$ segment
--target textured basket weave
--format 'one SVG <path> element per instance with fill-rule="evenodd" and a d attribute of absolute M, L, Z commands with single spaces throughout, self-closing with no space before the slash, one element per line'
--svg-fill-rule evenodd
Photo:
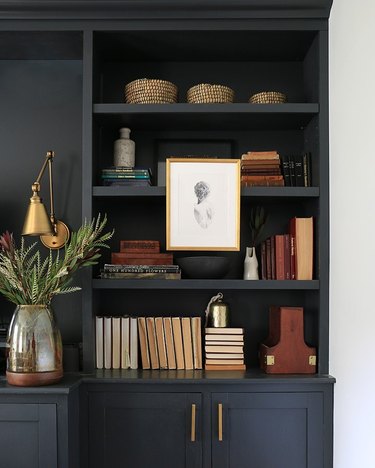
<path fill-rule="evenodd" d="M 232 103 L 234 99 L 234 91 L 230 88 L 226 86 L 220 85 L 203 84 L 199 84 L 190 88 L 187 93 L 187 103 Z"/>
<path fill-rule="evenodd" d="M 270 91 L 268 92 L 262 92 L 252 95 L 249 100 L 249 103 L 256 104 L 272 104 L 285 103 L 286 101 L 286 95 L 280 92 Z"/>
<path fill-rule="evenodd" d="M 129 104 L 152 104 L 177 103 L 177 94 L 178 90 L 176 85 L 168 81 L 154 79 L 150 79 L 142 78 L 144 79 L 139 79 L 126 84 L 125 89 L 125 102 Z"/>

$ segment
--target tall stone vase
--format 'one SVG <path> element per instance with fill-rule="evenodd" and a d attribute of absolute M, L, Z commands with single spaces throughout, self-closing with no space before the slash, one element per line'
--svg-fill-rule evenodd
<path fill-rule="evenodd" d="M 53 312 L 50 306 L 44 305 L 18 305 L 15 311 L 10 324 L 7 340 L 7 345 L 8 351 L 6 376 L 9 384 L 19 386 L 37 386 L 53 384 L 59 381 L 63 377 L 62 354 L 62 344 L 60 332 L 55 321 Z"/>
<path fill-rule="evenodd" d="M 243 279 L 246 280 L 258 280 L 259 278 L 258 267 L 258 261 L 257 259 L 255 247 L 247 247 L 246 249 L 246 253 L 244 263 L 244 270 Z"/>

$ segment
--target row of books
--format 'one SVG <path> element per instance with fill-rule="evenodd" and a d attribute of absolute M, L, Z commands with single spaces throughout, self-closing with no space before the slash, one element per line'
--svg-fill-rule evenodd
<path fill-rule="evenodd" d="M 275 235 L 268 238 L 261 245 L 261 275 L 262 279 L 275 280 L 313 280 L 313 218 L 301 218 L 293 217 L 289 223 L 289 232 L 285 234 Z"/>
<path fill-rule="evenodd" d="M 122 316 L 124 317 L 98 316 L 96 318 L 96 368 L 101 369 L 138 369 L 138 323 L 136 317 Z"/>
<path fill-rule="evenodd" d="M 245 187 L 248 186 L 285 186 L 284 177 L 281 170 L 281 162 L 280 155 L 275 151 L 269 151 L 259 152 L 251 151 L 241 155 L 241 186 Z"/>
<path fill-rule="evenodd" d="M 136 167 L 112 166 L 108 168 L 102 169 L 101 175 L 102 185 L 109 186 L 147 186 L 151 185 L 151 180 L 152 174 L 151 169 L 147 168 Z"/>
<path fill-rule="evenodd" d="M 284 175 L 285 186 L 309 187 L 312 185 L 311 178 L 311 153 L 308 152 L 303 154 L 297 155 L 283 156 L 282 159 L 283 177 Z"/>
<path fill-rule="evenodd" d="M 138 323 L 140 350 L 142 366 L 143 369 L 202 369 L 201 322 L 201 317 L 138 317 Z"/>
<path fill-rule="evenodd" d="M 246 368 L 244 361 L 244 332 L 243 328 L 225 327 L 227 328 L 205 328 L 205 370 L 245 370 Z"/>

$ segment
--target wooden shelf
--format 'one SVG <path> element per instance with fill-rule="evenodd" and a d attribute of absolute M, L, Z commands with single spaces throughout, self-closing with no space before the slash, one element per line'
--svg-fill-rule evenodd
<path fill-rule="evenodd" d="M 247 187 L 241 189 L 241 198 L 246 199 L 247 197 L 278 198 L 315 198 L 319 197 L 319 187 Z M 165 187 L 156 186 L 144 187 L 127 187 L 115 186 L 111 187 L 103 186 L 93 186 L 93 197 L 165 197 L 166 191 Z"/>
<path fill-rule="evenodd" d="M 219 280 L 209 279 L 206 280 L 198 279 L 167 280 L 149 279 L 93 279 L 93 289 L 157 289 L 180 290 L 184 289 L 189 290 L 207 290 L 211 289 L 222 290 L 222 289 L 229 290 L 319 290 L 319 280 L 306 281 L 286 280 L 282 281 L 270 280 L 247 281 L 239 279 L 223 279 Z"/>
<path fill-rule="evenodd" d="M 280 130 L 304 128 L 319 111 L 319 105 L 315 103 L 256 104 L 243 103 L 221 104 L 190 104 L 186 103 L 166 104 L 134 104 L 105 103 L 101 104 L 94 104 L 93 109 L 94 115 L 104 124 L 128 126 L 134 130 L 155 130 L 167 128 L 171 130 L 203 130 L 215 130 L 219 129 L 236 130 L 261 129 L 276 129 Z"/>

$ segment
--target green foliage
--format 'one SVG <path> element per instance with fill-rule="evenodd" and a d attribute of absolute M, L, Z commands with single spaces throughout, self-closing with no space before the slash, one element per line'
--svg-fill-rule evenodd
<path fill-rule="evenodd" d="M 251 230 L 251 247 L 255 247 L 259 244 L 264 227 L 267 221 L 268 216 L 265 211 L 264 207 L 256 206 L 251 209 L 249 225 Z"/>
<path fill-rule="evenodd" d="M 98 219 L 94 219 L 89 223 L 85 222 L 77 231 L 72 233 L 70 240 L 65 247 L 65 253 L 62 259 L 58 250 L 55 254 L 50 250 L 48 255 L 43 261 L 39 251 L 35 251 L 36 243 L 26 248 L 22 237 L 20 248 L 17 248 L 12 235 L 7 232 L 0 237 L 0 292 L 10 301 L 16 304 L 49 304 L 55 295 L 70 293 L 81 289 L 77 287 L 68 287 L 73 275 L 78 269 L 96 264 L 101 255 L 100 248 L 108 248 L 107 241 L 112 237 L 113 232 L 102 233 L 107 221 L 106 216 L 102 221 L 99 214 Z"/>

